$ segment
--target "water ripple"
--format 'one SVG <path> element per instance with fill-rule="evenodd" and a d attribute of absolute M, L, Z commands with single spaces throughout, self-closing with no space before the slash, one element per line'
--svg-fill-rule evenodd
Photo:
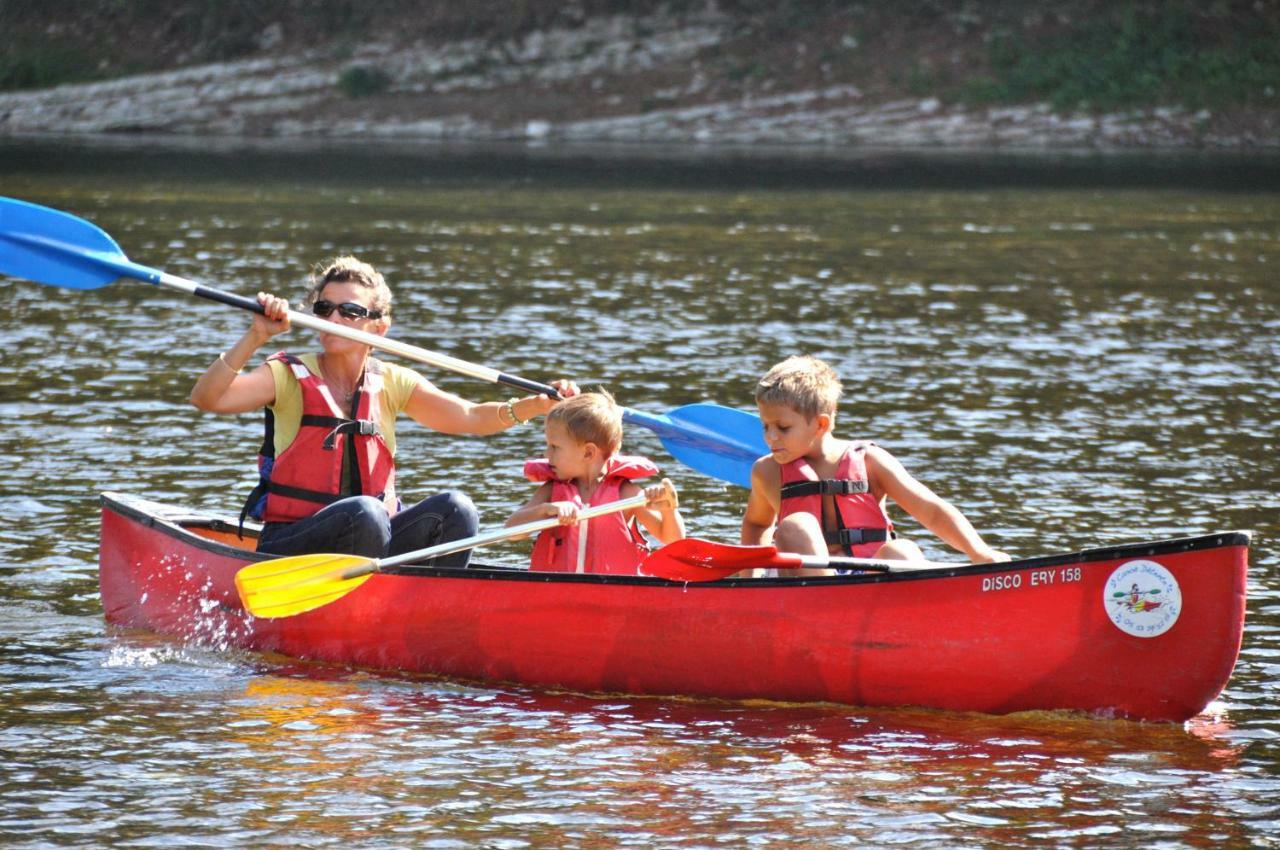
<path fill-rule="evenodd" d="M 1269 846 L 1280 833 L 1280 733 L 1277 449 L 1280 295 L 1266 272 L 1280 262 L 1280 210 L 1274 197 L 1150 192 L 695 192 L 535 187 L 192 182 L 180 188 L 108 169 L 67 186 L 51 176 L 7 178 L 6 192 L 92 215 L 137 259 L 243 293 L 273 288 L 298 299 L 308 265 L 339 250 L 363 253 L 387 272 L 397 290 L 394 337 L 540 381 L 562 375 L 608 386 L 625 404 L 658 412 L 703 399 L 750 409 L 753 380 L 780 357 L 803 349 L 827 358 L 846 379 L 838 430 L 877 439 L 968 514 L 996 545 L 1021 555 L 1242 527 L 1257 531 L 1245 642 L 1236 674 L 1216 707 L 1184 729 L 1055 715 L 982 716 L 561 695 L 326 668 L 237 652 L 105 629 L 96 596 L 97 492 L 116 489 L 233 514 L 252 481 L 258 417 L 204 417 L 184 402 L 194 375 L 243 331 L 244 315 L 134 283 L 83 293 L 5 281 L 1 452 L 0 502 L 16 520 L 0 531 L 0 720 L 0 840 L 7 846 L 605 847 L 824 846 Z M 415 496 L 450 483 L 473 494 L 487 524 L 498 524 L 527 491 L 519 464 L 542 449 L 534 428 L 482 440 L 447 438 L 406 427 L 400 438 L 404 486 Z M 655 457 L 677 481 L 693 535 L 734 540 L 746 494 L 675 465 L 650 433 L 632 430 L 626 448 Z M 427 370 L 440 387 L 475 398 L 506 398 L 502 390 Z M 906 517 L 896 517 L 933 557 L 952 556 Z M 488 556 L 521 564 L 528 545 L 503 544 Z"/>

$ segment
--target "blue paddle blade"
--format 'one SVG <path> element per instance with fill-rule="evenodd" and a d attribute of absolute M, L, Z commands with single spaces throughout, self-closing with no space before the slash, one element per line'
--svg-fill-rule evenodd
<path fill-rule="evenodd" d="M 667 451 L 680 462 L 702 473 L 739 486 L 750 487 L 752 466 L 758 458 L 770 452 L 763 438 L 761 422 L 755 414 L 711 403 L 700 403 L 680 407 L 665 415 L 649 414 L 627 408 L 623 412 L 624 421 L 647 428 L 656 434 Z"/>
<path fill-rule="evenodd" d="M 70 214 L 11 198 L 0 198 L 0 274 L 32 281 L 79 289 L 95 289 L 110 283 L 122 275 L 120 265 L 131 265 L 119 247 L 108 234 L 93 224 Z"/>

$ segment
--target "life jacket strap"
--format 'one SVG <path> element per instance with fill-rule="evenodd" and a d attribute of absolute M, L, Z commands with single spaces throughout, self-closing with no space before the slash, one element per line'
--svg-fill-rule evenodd
<path fill-rule="evenodd" d="M 827 540 L 827 545 L 841 545 L 841 547 L 854 547 L 860 543 L 879 543 L 896 538 L 897 534 L 885 529 L 839 529 L 835 531 L 824 531 L 823 538 Z"/>
<path fill-rule="evenodd" d="M 345 434 L 355 434 L 365 436 L 373 436 L 381 433 L 377 423 L 371 420 L 333 420 L 337 423 L 326 437 L 322 445 L 325 450 L 333 450 L 338 437 Z M 319 419 L 328 417 L 315 417 Z"/>
<path fill-rule="evenodd" d="M 303 414 L 300 419 L 300 427 L 310 427 L 331 428 L 351 420 L 345 417 L 339 417 L 326 415 L 312 414 Z"/>
<path fill-rule="evenodd" d="M 354 494 L 333 494 L 271 482 L 268 482 L 267 491 L 284 497 L 312 502 L 327 505 L 350 497 Z M 377 500 L 382 501 L 385 496 L 385 491 L 374 496 Z"/>
<path fill-rule="evenodd" d="M 289 498 L 312 502 L 325 505 L 335 502 L 345 497 L 339 494 L 332 494 L 268 481 L 267 492 Z"/>
<path fill-rule="evenodd" d="M 872 542 L 883 542 L 895 538 L 896 534 L 881 528 L 844 528 L 836 530 L 824 532 L 825 541 L 830 545 L 850 546 Z"/>
<path fill-rule="evenodd" d="M 789 483 L 782 486 L 780 492 L 781 499 L 800 498 L 815 495 L 846 495 L 867 493 L 869 488 L 867 480 L 829 479 L 822 480 L 808 480 Z"/>

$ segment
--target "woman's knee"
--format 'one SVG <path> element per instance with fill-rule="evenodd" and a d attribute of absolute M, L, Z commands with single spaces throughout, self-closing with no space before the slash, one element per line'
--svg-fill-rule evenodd
<path fill-rule="evenodd" d="M 398 555 L 476 536 L 479 524 L 478 512 L 470 498 L 460 491 L 450 490 L 434 495 L 397 514 L 392 523 L 392 540 L 389 546 L 389 554 Z M 439 556 L 427 562 L 438 566 L 453 567 L 465 567 L 469 562 L 471 551 L 467 549 L 447 555 Z"/>
<path fill-rule="evenodd" d="M 346 499 L 332 507 L 341 509 L 350 522 L 350 533 L 354 540 L 364 542 L 380 551 L 384 550 L 391 537 L 389 514 L 381 501 L 371 496 L 357 496 Z"/>
<path fill-rule="evenodd" d="M 392 534 L 399 542 L 408 544 L 410 538 L 423 547 L 430 544 L 474 536 L 479 528 L 479 514 L 473 502 L 466 494 L 456 490 L 448 490 L 433 495 L 398 513 L 391 523 Z"/>
<path fill-rule="evenodd" d="M 372 496 L 362 495 L 348 497 L 332 505 L 330 509 L 340 509 L 359 521 L 377 523 L 385 523 L 388 518 L 388 512 L 382 501 Z"/>
<path fill-rule="evenodd" d="M 465 537 L 475 536 L 479 527 L 479 513 L 470 497 L 458 490 L 448 490 L 440 494 L 446 506 L 447 513 L 452 516 L 455 528 L 466 531 Z"/>

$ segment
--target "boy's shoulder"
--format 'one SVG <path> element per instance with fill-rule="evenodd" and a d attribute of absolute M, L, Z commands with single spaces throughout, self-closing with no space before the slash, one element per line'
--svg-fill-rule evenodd
<path fill-rule="evenodd" d="M 840 441 L 844 446 L 844 452 L 856 451 L 860 451 L 868 453 L 875 452 L 888 453 L 880 444 L 873 440 L 867 439 L 843 439 Z"/>
<path fill-rule="evenodd" d="M 765 455 L 756 459 L 752 465 L 752 475 L 753 481 L 757 476 L 761 476 L 768 480 L 772 479 L 774 480 L 781 481 L 781 465 L 770 455 Z"/>
<path fill-rule="evenodd" d="M 894 459 L 893 454 L 882 445 L 873 440 L 866 439 L 848 440 L 848 450 L 861 452 L 864 458 L 872 462 Z"/>

